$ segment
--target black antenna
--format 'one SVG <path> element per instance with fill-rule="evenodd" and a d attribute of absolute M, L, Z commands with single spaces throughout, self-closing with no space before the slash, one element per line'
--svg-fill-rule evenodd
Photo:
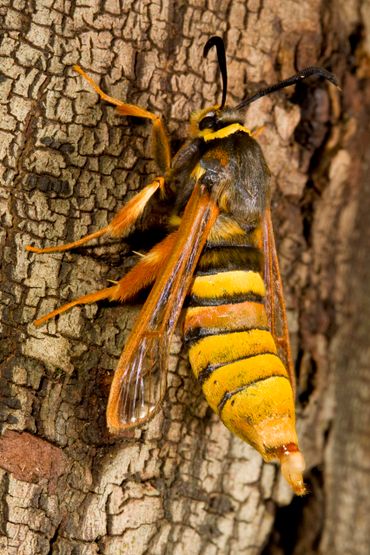
<path fill-rule="evenodd" d="M 227 90 L 227 71 L 226 62 L 225 47 L 224 42 L 222 38 L 217 36 L 212 36 L 206 43 L 204 47 L 203 53 L 203 57 L 206 58 L 210 49 L 214 46 L 216 46 L 218 63 L 222 77 L 223 88 L 222 95 L 222 100 L 220 108 L 222 109 L 225 105 Z"/>
<path fill-rule="evenodd" d="M 236 110 L 242 109 L 251 103 L 262 97 L 279 90 L 284 88 L 295 84 L 313 75 L 317 75 L 326 79 L 338 87 L 340 86 L 335 76 L 330 72 L 323 68 L 317 67 L 311 66 L 313 67 L 307 67 L 291 77 L 276 84 L 260 90 L 252 96 L 245 99 L 239 104 L 236 106 Z"/>

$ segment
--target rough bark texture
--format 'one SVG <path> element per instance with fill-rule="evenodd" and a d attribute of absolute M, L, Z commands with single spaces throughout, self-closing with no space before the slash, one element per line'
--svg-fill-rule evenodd
<path fill-rule="evenodd" d="M 6 554 L 200 554 L 205 555 L 368 554 L 370 543 L 370 446 L 367 428 L 370 420 L 369 345 L 370 299 L 369 228 L 369 108 L 370 4 L 365 0 L 244 1 L 121 1 L 91 2 L 2 0 L 0 152 L 3 163 L 0 204 L 2 256 L 1 281 L 1 415 L 4 433 L 0 441 L 0 552 Z M 110 438 L 105 427 L 105 408 L 111 376 L 139 306 L 97 305 L 76 309 L 36 331 L 32 319 L 80 294 L 106 286 L 107 279 L 117 279 L 133 261 L 131 243 L 115 242 L 62 255 L 35 256 L 26 253 L 23 246 L 66 242 L 105 225 L 125 200 L 156 174 L 147 152 L 148 125 L 121 118 L 97 99 L 70 67 L 77 62 L 96 77 L 110 94 L 161 112 L 169 124 L 174 150 L 186 136 L 186 122 L 191 110 L 214 103 L 219 86 L 214 62 L 203 63 L 200 53 L 208 36 L 223 33 L 228 45 L 230 104 L 245 96 L 247 90 L 288 76 L 300 67 L 317 64 L 335 71 L 342 84 L 343 93 L 317 81 L 257 102 L 247 113 L 247 126 L 265 126 L 260 139 L 273 176 L 273 208 L 293 346 L 298 372 L 298 428 L 309 469 L 307 479 L 312 492 L 305 499 L 293 499 L 273 465 L 263 465 L 259 456 L 225 429 L 209 411 L 192 376 L 179 340 L 173 346 L 169 391 L 162 412 L 146 428 L 123 440 Z"/>

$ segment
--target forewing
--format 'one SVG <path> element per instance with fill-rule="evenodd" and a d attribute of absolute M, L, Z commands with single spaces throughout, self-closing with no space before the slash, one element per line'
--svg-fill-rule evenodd
<path fill-rule="evenodd" d="M 289 335 L 283 289 L 275 243 L 270 210 L 267 209 L 264 216 L 263 225 L 263 242 L 265 265 L 264 278 L 266 289 L 266 311 L 271 331 L 278 349 L 278 354 L 286 366 L 288 371 L 293 390 L 295 392 L 295 378 L 294 367 L 292 359 Z"/>
<path fill-rule="evenodd" d="M 196 266 L 210 230 L 218 214 L 218 209 L 202 186 L 197 183 L 185 209 L 178 232 L 178 240 L 174 246 L 162 271 L 156 280 L 149 296 L 129 337 L 118 364 L 111 387 L 107 410 L 107 422 L 110 432 L 117 433 L 142 424 L 150 419 L 158 411 L 165 393 L 170 341 L 181 311 Z"/>

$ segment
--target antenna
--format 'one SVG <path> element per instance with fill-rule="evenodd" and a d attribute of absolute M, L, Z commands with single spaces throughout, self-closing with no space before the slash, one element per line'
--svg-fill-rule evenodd
<path fill-rule="evenodd" d="M 203 57 L 206 58 L 210 49 L 215 46 L 217 51 L 217 56 L 219 68 L 222 76 L 222 82 L 223 86 L 222 95 L 221 110 L 225 105 L 226 98 L 227 92 L 227 71 L 226 62 L 225 47 L 224 42 L 222 38 L 217 36 L 212 36 L 206 43 L 204 47 L 203 53 Z"/>
<path fill-rule="evenodd" d="M 313 75 L 317 75 L 326 79 L 338 87 L 340 86 L 335 76 L 330 72 L 323 68 L 312 66 L 301 70 L 301 71 L 287 79 L 280 82 L 276 84 L 260 90 L 256 93 L 250 97 L 248 97 L 236 106 L 236 110 L 239 110 L 245 107 L 251 103 L 262 97 L 277 91 L 284 88 L 295 84 Z"/>

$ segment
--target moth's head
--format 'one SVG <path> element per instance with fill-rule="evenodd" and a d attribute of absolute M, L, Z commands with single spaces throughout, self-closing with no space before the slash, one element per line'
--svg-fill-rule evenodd
<path fill-rule="evenodd" d="M 206 136 L 215 132 L 234 123 L 238 123 L 242 125 L 244 121 L 244 114 L 234 109 L 226 107 L 222 109 L 219 105 L 215 105 L 193 113 L 192 112 L 190 120 L 191 134 L 194 137 L 200 137 L 205 138 Z"/>

